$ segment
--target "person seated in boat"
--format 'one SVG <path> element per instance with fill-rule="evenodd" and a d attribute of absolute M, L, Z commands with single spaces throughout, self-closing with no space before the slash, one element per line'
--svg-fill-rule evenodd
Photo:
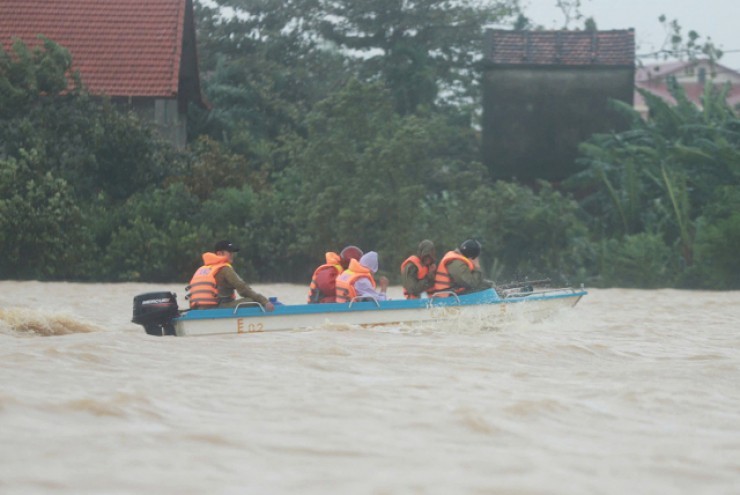
<path fill-rule="evenodd" d="M 370 251 L 362 256 L 359 260 L 351 259 L 348 269 L 338 276 L 336 280 L 336 302 L 341 303 L 345 303 L 353 301 L 357 297 L 367 297 L 367 300 L 374 299 L 380 301 L 387 300 L 386 292 L 390 281 L 384 276 L 380 277 L 377 283 L 374 278 L 374 273 L 376 273 L 378 268 L 378 256 L 376 252 Z"/>
<path fill-rule="evenodd" d="M 274 305 L 264 296 L 253 290 L 235 271 L 232 266 L 234 254 L 240 250 L 227 240 L 223 240 L 216 243 L 213 252 L 207 252 L 202 255 L 204 265 L 197 269 L 186 289 L 191 309 L 209 309 L 234 307 L 241 303 L 256 302 L 262 305 L 266 311 L 274 311 Z M 236 299 L 235 292 L 243 297 Z"/>
<path fill-rule="evenodd" d="M 336 302 L 335 286 L 337 276 L 347 269 L 352 259 L 359 260 L 363 253 L 357 246 L 347 246 L 338 254 L 334 252 L 327 252 L 325 255 L 326 263 L 320 266 L 315 270 L 310 284 L 307 303 L 332 303 Z"/>
<path fill-rule="evenodd" d="M 436 259 L 435 246 L 431 240 L 422 240 L 419 245 L 416 254 L 409 257 L 401 264 L 401 277 L 404 296 L 408 299 L 417 299 L 427 294 L 427 293 L 434 285 L 436 270 Z"/>
<path fill-rule="evenodd" d="M 493 287 L 493 282 L 486 280 L 480 266 L 479 256 L 481 251 L 481 246 L 478 241 L 470 239 L 465 241 L 456 250 L 447 252 L 438 265 L 432 290 L 439 297 L 446 297 L 450 295 L 448 291 L 460 294 L 476 292 Z"/>
<path fill-rule="evenodd" d="M 341 264 L 344 270 L 348 269 L 348 268 L 352 259 L 359 261 L 364 254 L 362 250 L 358 247 L 353 245 L 348 245 L 340 251 Z"/>

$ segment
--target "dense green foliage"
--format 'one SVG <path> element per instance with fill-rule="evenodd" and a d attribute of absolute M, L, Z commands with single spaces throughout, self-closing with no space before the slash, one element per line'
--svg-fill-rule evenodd
<path fill-rule="evenodd" d="M 701 109 L 689 101 L 678 85 L 671 90 L 677 104 L 672 106 L 647 92 L 642 92 L 650 108 L 650 118 L 644 122 L 632 108 L 621 105 L 623 111 L 632 115 L 632 129 L 621 133 L 595 136 L 582 146 L 583 164 L 587 166 L 585 171 L 571 179 L 571 184 L 594 192 L 581 201 L 591 219 L 590 228 L 606 241 L 602 263 L 605 284 L 635 286 L 682 286 L 708 288 L 740 288 L 740 274 L 736 260 L 726 252 L 739 236 L 735 205 L 740 201 L 740 117 L 726 102 L 726 89 L 719 91 L 707 83 Z"/>
<path fill-rule="evenodd" d="M 242 247 L 237 267 L 249 280 L 306 282 L 325 252 L 351 243 L 380 252 L 382 272 L 397 281 L 398 264 L 426 237 L 436 241 L 439 256 L 470 236 L 483 242 L 483 266 L 495 280 L 549 277 L 570 283 L 646 287 L 740 288 L 740 264 L 734 254 L 740 238 L 740 122 L 721 94 L 708 87 L 701 110 L 676 90 L 676 107 L 646 95 L 652 117 L 646 122 L 622 106 L 634 123 L 627 132 L 595 136 L 582 146 L 582 172 L 567 183 L 578 200 L 544 182 L 533 188 L 490 179 L 479 162 L 480 138 L 472 122 L 477 100 L 477 67 L 482 29 L 489 23 L 515 19 L 516 3 L 501 0 L 482 7 L 477 2 L 359 2 L 219 0 L 217 4 L 234 8 L 237 15 L 224 17 L 219 10 L 196 5 L 203 81 L 212 110 L 191 109 L 189 149 L 177 152 L 135 116 L 87 94 L 79 77 L 71 72 L 70 53 L 47 39 L 33 50 L 18 41 L 10 52 L 0 53 L 0 278 L 114 281 L 186 281 L 215 240 L 227 237 Z"/>

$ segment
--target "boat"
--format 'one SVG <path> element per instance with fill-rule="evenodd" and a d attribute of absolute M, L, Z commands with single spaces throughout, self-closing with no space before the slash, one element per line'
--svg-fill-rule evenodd
<path fill-rule="evenodd" d="M 499 326 L 511 320 L 540 321 L 563 309 L 575 306 L 587 293 L 584 289 L 539 287 L 535 284 L 525 283 L 498 287 L 463 295 L 448 291 L 437 293 L 428 298 L 380 301 L 366 298 L 345 303 L 285 305 L 278 302 L 270 313 L 258 302 L 242 303 L 233 308 L 216 309 L 183 310 L 178 308 L 176 294 L 169 292 L 153 292 L 139 295 L 134 298 L 134 313 L 132 322 L 142 325 L 149 335 L 199 336 L 225 334 L 242 334 L 307 329 L 338 325 L 343 326 L 375 327 L 386 325 L 425 325 L 440 321 L 479 321 L 488 326 Z"/>

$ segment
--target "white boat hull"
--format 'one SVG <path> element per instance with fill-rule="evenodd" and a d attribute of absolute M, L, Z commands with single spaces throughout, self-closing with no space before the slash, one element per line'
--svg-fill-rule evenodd
<path fill-rule="evenodd" d="M 539 321 L 565 308 L 574 306 L 586 292 L 569 289 L 558 289 L 499 299 L 494 291 L 486 291 L 457 298 L 439 298 L 411 301 L 366 302 L 349 304 L 335 304 L 279 306 L 272 312 L 266 312 L 260 307 L 255 306 L 230 309 L 192 311 L 172 321 L 177 336 L 193 336 L 223 334 L 241 334 L 306 329 L 330 326 L 351 326 L 372 327 L 386 325 L 416 325 L 439 321 L 482 322 L 488 326 L 499 326 L 512 320 Z"/>

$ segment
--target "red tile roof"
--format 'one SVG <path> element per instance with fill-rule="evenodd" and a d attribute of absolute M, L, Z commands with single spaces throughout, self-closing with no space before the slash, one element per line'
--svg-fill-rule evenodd
<path fill-rule="evenodd" d="M 185 13 L 186 7 L 193 8 L 189 0 L 0 0 L 0 42 L 7 51 L 16 37 L 31 45 L 40 44 L 37 35 L 42 34 L 70 50 L 73 57 L 73 67 L 79 71 L 83 82 L 91 93 L 120 96 L 174 97 L 178 90 Z"/>
<path fill-rule="evenodd" d="M 591 31 L 530 31 L 488 30 L 485 48 L 485 61 L 490 64 L 590 66 L 594 65 L 609 66 L 634 66 L 635 52 L 634 30 Z"/>

